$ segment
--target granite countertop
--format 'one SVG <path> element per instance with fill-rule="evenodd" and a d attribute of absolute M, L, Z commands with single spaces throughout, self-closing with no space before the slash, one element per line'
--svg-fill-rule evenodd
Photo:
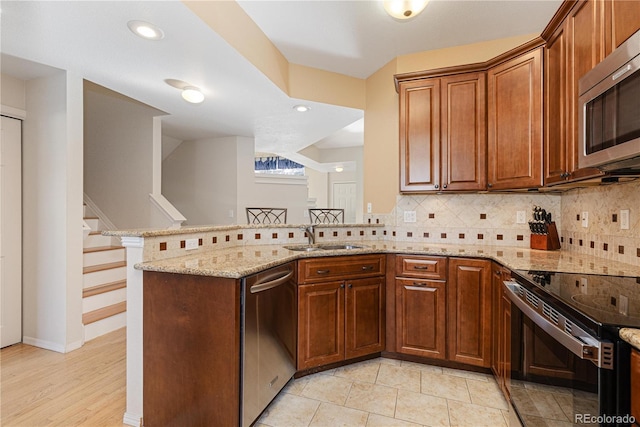
<path fill-rule="evenodd" d="M 625 341 L 632 345 L 636 349 L 640 350 L 640 330 L 631 328 L 622 328 L 619 332 L 620 337 Z"/>
<path fill-rule="evenodd" d="M 140 270 L 231 278 L 241 278 L 281 264 L 290 261 L 306 258 L 379 253 L 386 254 L 417 254 L 421 255 L 471 257 L 492 259 L 513 270 L 536 270 L 575 273 L 615 275 L 640 277 L 640 266 L 564 251 L 544 251 L 525 248 L 486 246 L 432 244 L 417 244 L 408 242 L 370 241 L 359 241 L 352 244 L 366 246 L 362 248 L 344 250 L 326 250 L 307 252 L 289 250 L 282 245 L 251 245 L 203 251 L 179 257 L 140 263 L 133 266 Z"/>

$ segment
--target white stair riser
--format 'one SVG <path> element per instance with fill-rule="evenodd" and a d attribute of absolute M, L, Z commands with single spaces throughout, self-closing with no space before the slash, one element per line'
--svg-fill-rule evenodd
<path fill-rule="evenodd" d="M 95 218 L 84 218 L 84 220 L 91 229 L 95 231 L 99 230 L 99 219 Z"/>
<path fill-rule="evenodd" d="M 83 314 L 108 306 L 116 304 L 120 302 L 126 301 L 126 288 L 123 288 L 112 291 L 88 297 L 83 299 Z"/>
<path fill-rule="evenodd" d="M 126 326 L 126 312 L 118 314 L 84 326 L 85 342 L 105 334 L 116 330 Z"/>
<path fill-rule="evenodd" d="M 83 275 L 83 287 L 86 288 L 95 286 L 111 282 L 121 281 L 126 279 L 126 266 L 117 268 L 87 273 Z"/>
<path fill-rule="evenodd" d="M 104 236 L 99 234 L 97 235 L 90 235 L 84 240 L 83 247 L 86 248 L 90 248 L 104 246 L 112 246 L 112 238 L 109 236 Z"/>
<path fill-rule="evenodd" d="M 100 251 L 84 253 L 83 256 L 83 266 L 86 267 L 99 265 L 122 261 L 125 261 L 125 251 L 123 247 L 115 249 Z"/>

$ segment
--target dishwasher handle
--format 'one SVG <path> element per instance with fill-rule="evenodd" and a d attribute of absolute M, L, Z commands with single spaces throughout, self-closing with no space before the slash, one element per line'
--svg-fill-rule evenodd
<path fill-rule="evenodd" d="M 281 271 L 268 276 L 264 278 L 260 281 L 256 283 L 251 286 L 250 291 L 253 294 L 265 291 L 274 288 L 283 284 L 287 282 L 293 275 L 294 271 L 293 270 L 289 270 L 283 272 Z"/>

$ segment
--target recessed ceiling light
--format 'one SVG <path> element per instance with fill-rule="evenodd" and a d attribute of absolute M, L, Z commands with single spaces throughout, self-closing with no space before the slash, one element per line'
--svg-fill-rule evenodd
<path fill-rule="evenodd" d="M 200 103 L 204 101 L 204 94 L 198 88 L 191 86 L 186 86 L 182 91 L 182 96 L 187 102 L 194 103 Z"/>
<path fill-rule="evenodd" d="M 304 105 L 297 105 L 293 107 L 293 109 L 299 112 L 305 112 L 309 111 L 310 108 Z"/>
<path fill-rule="evenodd" d="M 158 27 L 154 25 L 144 21 L 132 20 L 127 23 L 130 30 L 135 34 L 143 38 L 150 40 L 161 40 L 164 36 L 164 32 Z"/>

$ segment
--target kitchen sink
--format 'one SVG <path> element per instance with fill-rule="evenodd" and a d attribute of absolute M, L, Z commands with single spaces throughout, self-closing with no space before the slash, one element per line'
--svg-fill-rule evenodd
<path fill-rule="evenodd" d="M 307 252 L 327 250 L 350 250 L 363 248 L 367 247 L 362 245 L 342 244 L 322 244 L 320 245 L 305 245 L 283 246 L 287 249 L 294 251 L 300 251 Z"/>

